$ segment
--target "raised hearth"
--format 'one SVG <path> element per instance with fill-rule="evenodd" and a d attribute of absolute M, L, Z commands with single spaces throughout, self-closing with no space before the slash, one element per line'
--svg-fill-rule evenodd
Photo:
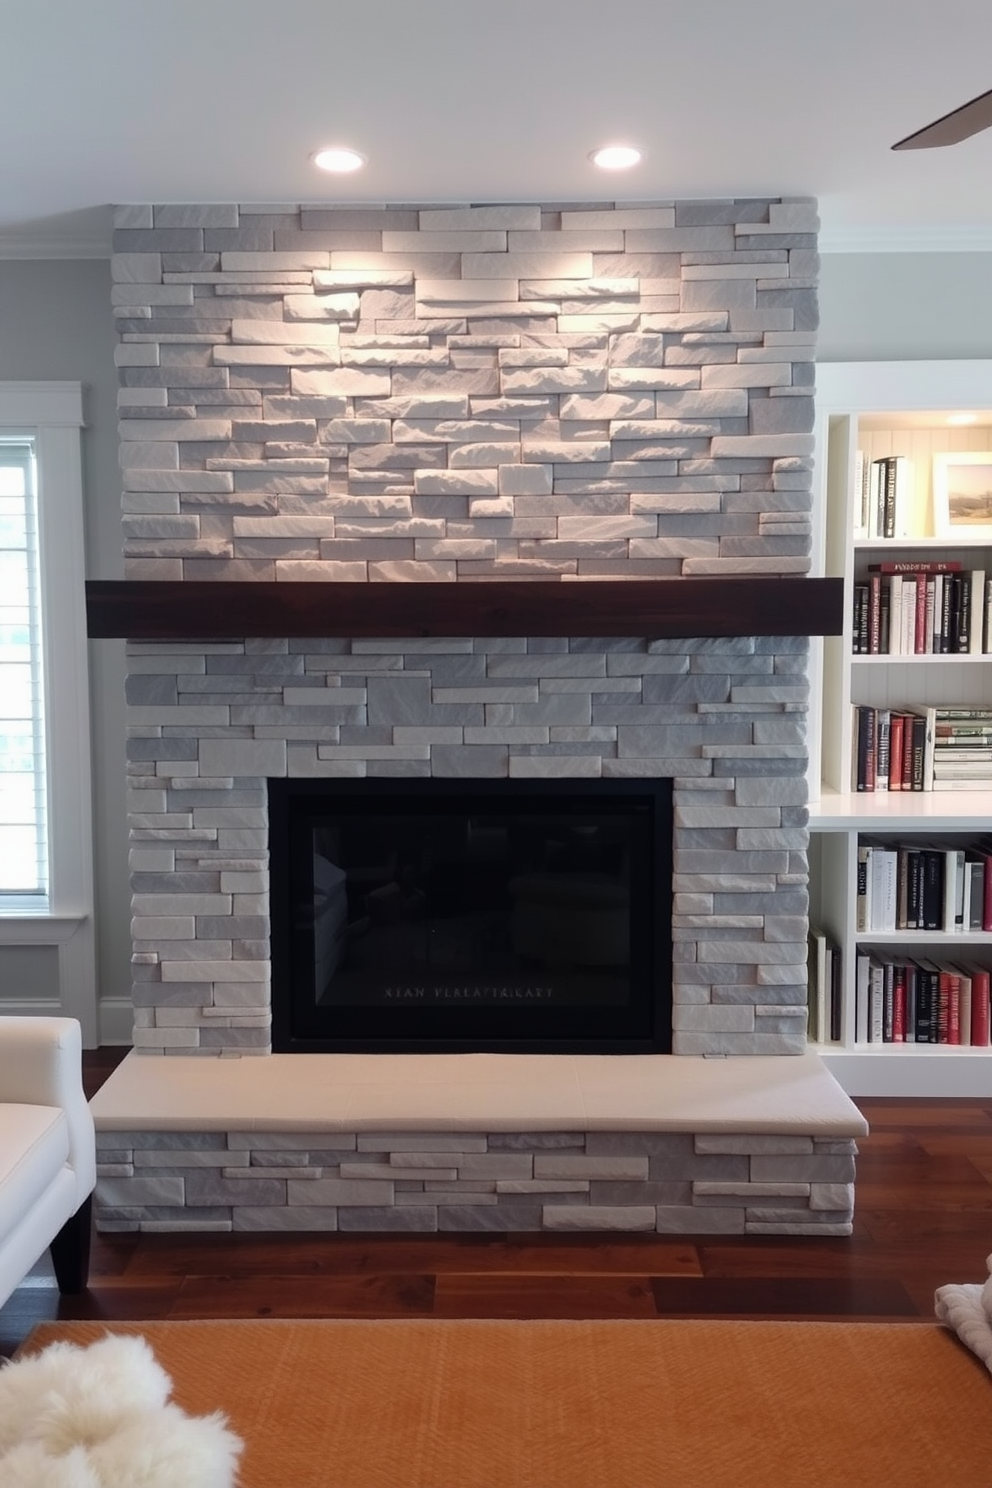
<path fill-rule="evenodd" d="M 423 1055 L 272 1055 L 266 1059 L 145 1059 L 131 1053 L 92 1100 L 101 1169 L 97 1220 L 103 1230 L 592 1231 L 845 1235 L 851 1232 L 856 1144 L 868 1125 L 817 1056 L 723 1059 L 655 1056 Z"/>

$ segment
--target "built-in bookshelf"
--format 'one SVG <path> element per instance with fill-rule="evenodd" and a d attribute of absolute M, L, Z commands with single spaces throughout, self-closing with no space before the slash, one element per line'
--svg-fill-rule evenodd
<path fill-rule="evenodd" d="M 957 860 L 972 862 L 992 828 L 992 638 L 988 619 L 992 556 L 992 510 L 984 499 L 992 483 L 992 361 L 828 364 L 818 368 L 813 572 L 843 579 L 848 633 L 812 643 L 810 921 L 835 949 L 831 1018 L 814 1009 L 809 1026 L 829 1066 L 851 1094 L 982 1094 L 992 1088 L 992 1054 L 981 1017 L 971 1020 L 972 999 L 987 996 L 983 972 L 992 968 L 992 932 L 967 917 L 935 924 L 906 918 L 907 864 L 944 864 L 952 884 Z M 868 847 L 877 849 L 876 870 L 891 856 L 903 878 L 894 922 L 859 923 L 858 889 Z"/>

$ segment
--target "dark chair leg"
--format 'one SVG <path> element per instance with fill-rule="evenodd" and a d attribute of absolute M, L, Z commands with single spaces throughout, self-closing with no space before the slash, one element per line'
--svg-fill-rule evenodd
<path fill-rule="evenodd" d="M 90 1196 L 63 1226 L 49 1246 L 60 1293 L 73 1294 L 87 1290 L 91 1241 L 92 1197 Z"/>

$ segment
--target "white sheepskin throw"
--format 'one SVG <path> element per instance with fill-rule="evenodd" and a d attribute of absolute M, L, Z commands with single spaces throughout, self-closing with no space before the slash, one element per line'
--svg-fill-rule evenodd
<path fill-rule="evenodd" d="M 224 1416 L 190 1417 L 169 1400 L 172 1383 L 145 1340 L 136 1336 L 110 1335 L 85 1348 L 57 1342 L 36 1355 L 0 1367 L 0 1482 L 4 1488 L 233 1488 L 242 1441 L 228 1429 Z"/>

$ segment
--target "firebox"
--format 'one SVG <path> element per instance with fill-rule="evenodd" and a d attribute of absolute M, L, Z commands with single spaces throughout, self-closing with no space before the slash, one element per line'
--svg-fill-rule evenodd
<path fill-rule="evenodd" d="M 671 885 L 672 781 L 381 779 L 281 779 L 269 781 L 272 928 L 273 1046 L 278 1052 L 671 1052 Z"/>

